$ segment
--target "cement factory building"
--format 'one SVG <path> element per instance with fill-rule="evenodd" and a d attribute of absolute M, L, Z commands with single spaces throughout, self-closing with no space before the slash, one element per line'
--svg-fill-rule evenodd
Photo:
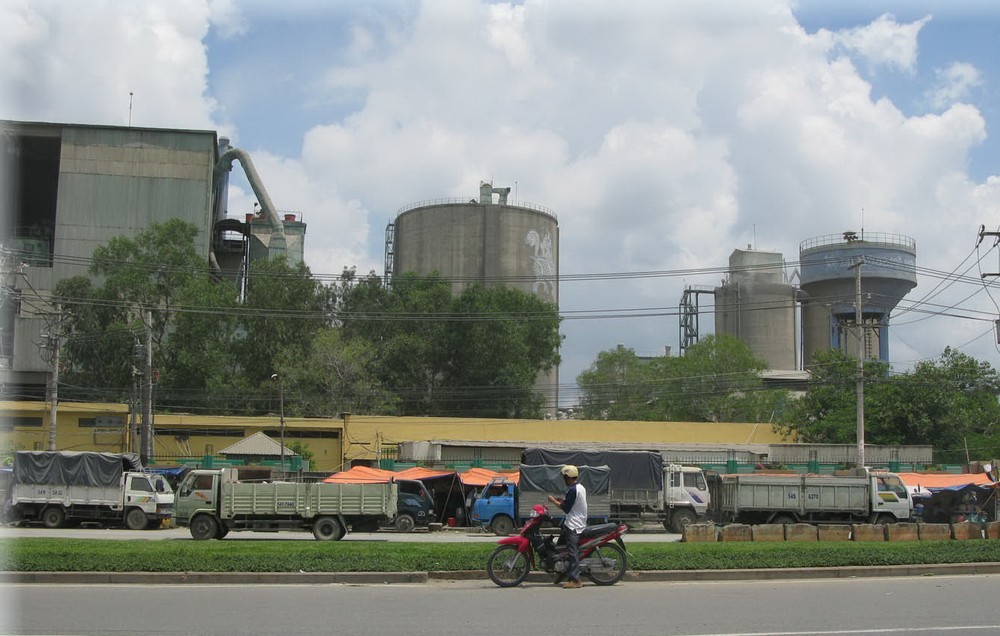
<path fill-rule="evenodd" d="M 810 367 L 816 353 L 832 349 L 857 357 L 860 348 L 864 359 L 888 360 L 889 314 L 916 284 L 916 245 L 913 239 L 898 234 L 845 232 L 812 238 L 800 243 L 800 269 L 789 277 L 781 253 L 755 250 L 735 250 L 730 258 L 728 275 L 722 285 L 711 290 L 715 303 L 715 333 L 733 335 L 745 342 L 756 356 L 766 361 L 770 370 L 792 370 Z M 682 299 L 682 315 L 693 328 L 682 332 L 681 350 L 697 341 L 697 306 L 693 300 L 701 290 L 689 288 Z M 861 319 L 860 330 L 857 319 L 859 299 Z M 798 277 L 798 287 L 790 281 Z"/>
<path fill-rule="evenodd" d="M 55 310 L 50 301 L 53 288 L 62 279 L 87 273 L 94 250 L 116 236 L 135 237 L 155 223 L 179 218 L 197 227 L 196 249 L 219 277 L 244 278 L 250 259 L 284 255 L 293 263 L 301 260 L 305 226 L 296 213 L 280 213 L 275 210 L 248 156 L 210 131 L 0 121 L 0 179 L 3 261 L 0 265 L 0 381 L 11 394 L 36 397 L 52 368 L 43 348 L 54 330 Z M 236 160 L 241 163 L 262 209 L 260 213 L 244 220 L 227 218 L 228 173 Z"/>
<path fill-rule="evenodd" d="M 386 231 L 385 275 L 390 284 L 393 276 L 408 272 L 426 275 L 436 272 L 451 282 L 454 294 L 474 284 L 493 285 L 500 284 L 519 289 L 558 306 L 559 298 L 558 275 L 559 230 L 556 215 L 546 208 L 532 204 L 508 202 L 510 188 L 494 188 L 492 183 L 481 182 L 479 199 L 450 199 L 422 202 L 401 209 Z M 538 375 L 535 389 L 545 396 L 545 409 L 554 415 L 558 400 L 558 368 Z"/>

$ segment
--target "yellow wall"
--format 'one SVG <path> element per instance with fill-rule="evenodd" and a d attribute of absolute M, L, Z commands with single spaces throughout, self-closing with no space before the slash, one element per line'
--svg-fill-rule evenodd
<path fill-rule="evenodd" d="M 596 442 L 666 444 L 677 443 L 724 444 L 755 444 L 788 443 L 768 424 L 736 423 L 593 421 L 579 420 L 531 420 L 358 416 L 352 415 L 347 418 L 345 437 L 345 451 L 348 460 L 376 458 L 377 447 L 395 446 L 398 442 L 439 440 L 528 442 L 534 444 L 561 442 L 586 444 Z"/>
<path fill-rule="evenodd" d="M 787 443 L 769 424 L 733 423 L 593 421 L 571 420 L 533 420 L 360 416 L 349 415 L 345 419 L 285 418 L 285 445 L 301 440 L 314 455 L 311 470 L 331 472 L 342 469 L 342 460 L 375 460 L 384 448 L 394 449 L 399 442 L 443 440 L 484 442 L 495 441 L 536 444 L 551 442 L 580 443 L 646 443 L 754 444 Z M 280 419 L 276 417 L 211 416 L 183 414 L 156 414 L 153 419 L 156 432 L 154 453 L 157 463 L 168 464 L 174 457 L 197 457 L 214 454 L 261 430 L 277 442 L 280 438 Z M 107 415 L 128 416 L 127 405 L 114 404 L 60 403 L 58 407 L 57 450 L 130 451 L 126 431 L 101 430 L 79 426 L 79 419 Z M 48 448 L 49 406 L 40 402 L 0 402 L 0 417 L 42 417 L 42 426 L 0 430 L 0 444 L 26 450 Z M 315 437 L 320 431 L 328 436 Z"/>

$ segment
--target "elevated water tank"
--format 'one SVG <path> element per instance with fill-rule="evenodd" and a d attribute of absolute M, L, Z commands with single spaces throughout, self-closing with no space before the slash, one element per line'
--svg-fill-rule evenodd
<path fill-rule="evenodd" d="M 386 231 L 386 275 L 389 279 L 406 271 L 426 275 L 436 272 L 450 281 L 455 294 L 476 283 L 487 285 L 502 284 L 531 293 L 557 306 L 559 298 L 558 273 L 559 228 L 556 215 L 544 207 L 522 202 L 508 203 L 510 188 L 494 188 L 491 182 L 481 182 L 479 199 L 445 199 L 421 202 L 401 209 Z M 536 389 L 546 395 L 546 407 L 554 417 L 557 400 L 558 372 L 554 369 L 536 381 Z"/>
<path fill-rule="evenodd" d="M 715 288 L 715 333 L 734 336 L 746 343 L 755 356 L 766 361 L 771 370 L 796 370 L 795 290 L 786 277 L 782 253 L 752 250 L 748 246 L 747 250 L 734 250 L 729 259 L 729 270 L 727 278 L 720 287 Z"/>
<path fill-rule="evenodd" d="M 859 349 L 856 322 L 856 267 L 860 262 L 863 354 L 866 359 L 888 360 L 888 330 L 890 313 L 907 293 L 916 286 L 915 260 L 916 248 L 914 239 L 897 234 L 845 232 L 837 235 L 826 235 L 806 240 L 800 244 L 800 272 L 804 365 L 810 366 L 817 352 L 836 349 L 856 357 Z"/>

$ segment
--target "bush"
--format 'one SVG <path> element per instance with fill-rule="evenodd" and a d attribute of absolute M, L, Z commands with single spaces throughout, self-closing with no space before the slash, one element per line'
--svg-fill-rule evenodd
<path fill-rule="evenodd" d="M 29 538 L 0 540 L 0 571 L 184 572 L 392 572 L 484 570 L 487 557 L 496 546 L 491 543 L 394 543 L 355 541 L 333 542 L 254 540 L 205 541 L 118 541 Z M 989 562 L 1000 562 L 1000 541 L 956 541 L 881 543 L 854 542 L 834 543 L 627 543 L 631 570 L 677 570 L 902 565 Z"/>

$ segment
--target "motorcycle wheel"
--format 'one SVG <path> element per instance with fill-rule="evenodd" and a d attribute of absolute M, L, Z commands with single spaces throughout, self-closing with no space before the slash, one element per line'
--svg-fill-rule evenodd
<path fill-rule="evenodd" d="M 486 568 L 489 578 L 497 585 L 501 587 L 512 587 L 521 584 L 527 577 L 530 571 L 530 564 L 526 555 L 518 551 L 517 547 L 513 545 L 501 545 L 492 552 L 487 561 Z"/>
<path fill-rule="evenodd" d="M 585 561 L 589 564 L 584 574 L 597 585 L 605 586 L 615 584 L 623 578 L 627 569 L 627 556 L 624 550 L 616 543 L 609 543 L 596 549 Z"/>

